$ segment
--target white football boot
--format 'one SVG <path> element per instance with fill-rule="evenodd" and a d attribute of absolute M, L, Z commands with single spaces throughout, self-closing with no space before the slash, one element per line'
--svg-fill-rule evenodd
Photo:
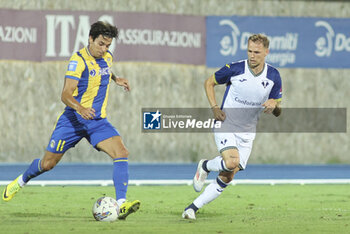
<path fill-rule="evenodd" d="M 202 168 L 203 162 L 207 159 L 203 159 L 199 161 L 196 173 L 193 179 L 193 185 L 194 189 L 196 192 L 200 192 L 202 189 L 204 185 L 205 181 L 208 176 L 208 173 Z"/>
<path fill-rule="evenodd" d="M 187 219 L 196 220 L 195 211 L 192 209 L 190 208 L 186 210 L 182 213 L 182 217 L 183 219 Z"/>

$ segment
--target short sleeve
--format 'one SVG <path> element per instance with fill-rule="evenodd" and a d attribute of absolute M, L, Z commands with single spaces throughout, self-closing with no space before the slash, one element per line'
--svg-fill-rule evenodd
<path fill-rule="evenodd" d="M 242 74 L 244 73 L 245 65 L 245 61 L 239 61 L 239 62 L 228 64 L 227 64 L 215 73 L 214 76 L 216 84 L 222 84 L 229 83 L 231 78 L 231 77 Z"/>
<path fill-rule="evenodd" d="M 282 81 L 279 72 L 278 73 L 277 69 L 274 69 L 272 73 L 271 71 L 271 79 L 273 80 L 274 84 L 274 85 L 271 90 L 269 97 L 269 99 L 281 99 L 282 97 Z"/>
<path fill-rule="evenodd" d="M 68 67 L 65 76 L 65 78 L 68 78 L 78 80 L 81 78 L 82 74 L 86 67 L 84 60 L 76 53 L 74 54 L 73 54 L 69 61 Z"/>
<path fill-rule="evenodd" d="M 215 81 L 218 84 L 224 84 L 229 82 L 231 77 L 233 73 L 231 69 L 230 68 L 230 64 L 226 64 L 226 65 L 217 71 L 216 71 L 214 75 Z"/>

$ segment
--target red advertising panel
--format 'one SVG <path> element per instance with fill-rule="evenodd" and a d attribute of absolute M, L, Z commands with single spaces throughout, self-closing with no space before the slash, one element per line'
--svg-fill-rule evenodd
<path fill-rule="evenodd" d="M 74 52 L 87 45 L 90 25 L 99 20 L 106 21 L 117 26 L 119 30 L 119 39 L 112 44 L 110 49 L 118 61 L 146 61 L 204 65 L 205 61 L 205 16 L 190 16 L 163 14 L 116 12 L 108 12 L 100 11 L 96 12 L 78 11 L 25 11 L 0 9 L 0 46 L 1 52 L 0 59 L 29 60 L 37 61 L 60 60 L 67 60 Z"/>
<path fill-rule="evenodd" d="M 43 26 L 45 22 L 41 22 L 41 13 L 33 11 L 23 11 L 4 9 L 0 9 L 0 59 L 21 60 L 41 61 L 41 52 L 42 32 Z"/>

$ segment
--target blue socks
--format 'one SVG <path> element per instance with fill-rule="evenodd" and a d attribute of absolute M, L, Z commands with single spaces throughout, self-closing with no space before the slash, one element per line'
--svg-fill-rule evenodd
<path fill-rule="evenodd" d="M 114 159 L 113 168 L 113 180 L 115 188 L 117 201 L 119 199 L 125 199 L 127 191 L 129 175 L 128 170 L 128 158 L 116 158 L 118 159 Z M 42 168 L 41 165 L 41 160 L 39 159 L 35 159 L 31 164 L 27 170 L 23 173 L 23 182 L 26 183 L 31 179 L 45 172 Z"/>
<path fill-rule="evenodd" d="M 127 192 L 129 175 L 128 170 L 128 158 L 116 158 L 115 160 L 114 158 L 113 169 L 113 180 L 116 193 L 116 196 L 117 200 L 126 198 L 126 194 Z"/>
<path fill-rule="evenodd" d="M 23 182 L 27 183 L 30 179 L 34 178 L 39 175 L 45 172 L 41 167 L 41 160 L 39 159 L 35 159 L 29 167 L 23 174 Z"/>

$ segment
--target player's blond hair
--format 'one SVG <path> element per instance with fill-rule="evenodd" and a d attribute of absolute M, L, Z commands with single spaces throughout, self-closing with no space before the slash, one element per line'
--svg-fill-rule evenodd
<path fill-rule="evenodd" d="M 248 42 L 250 41 L 254 42 L 258 42 L 262 43 L 264 47 L 268 49 L 269 47 L 269 40 L 266 35 L 262 34 L 254 34 L 249 37 Z"/>

